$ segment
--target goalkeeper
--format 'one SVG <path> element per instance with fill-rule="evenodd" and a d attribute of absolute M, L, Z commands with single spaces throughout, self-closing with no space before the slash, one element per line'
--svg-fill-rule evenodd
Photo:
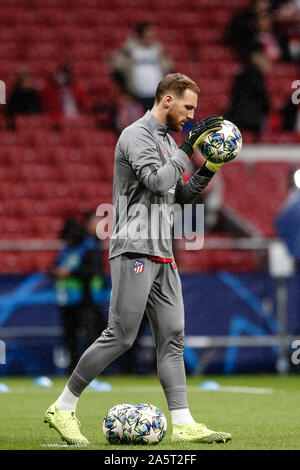
<path fill-rule="evenodd" d="M 189 410 L 186 392 L 186 380 L 183 357 L 184 335 L 184 310 L 180 279 L 173 256 L 172 245 L 172 217 L 165 216 L 160 219 L 159 233 L 165 236 L 152 237 L 151 210 L 154 204 L 170 208 L 176 202 L 180 204 L 193 202 L 205 188 L 221 165 L 207 162 L 184 185 L 181 176 L 186 169 L 195 149 L 212 130 L 220 130 L 223 119 L 220 115 L 209 117 L 197 123 L 179 149 L 167 131 L 180 132 L 187 121 L 193 119 L 200 90 L 196 83 L 183 74 L 168 74 L 158 85 L 153 109 L 123 131 L 117 143 L 115 153 L 113 199 L 115 211 L 114 229 L 110 245 L 110 260 L 112 287 L 108 325 L 99 338 L 88 348 L 79 361 L 67 384 L 56 402 L 50 406 L 45 415 L 45 422 L 55 429 L 68 444 L 87 445 L 89 441 L 81 434 L 75 412 L 78 399 L 88 384 L 115 359 L 131 347 L 136 337 L 145 311 L 149 319 L 156 347 L 158 376 L 165 394 L 172 420 L 172 442 L 195 443 L 225 442 L 231 438 L 230 434 L 208 429 L 205 425 L 195 422 Z M 133 226 L 147 227 L 140 238 L 131 236 Z M 129 212 L 137 203 L 146 210 Z"/>

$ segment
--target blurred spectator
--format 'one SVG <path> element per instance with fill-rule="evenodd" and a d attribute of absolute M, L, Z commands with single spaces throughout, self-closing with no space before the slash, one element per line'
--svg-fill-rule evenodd
<path fill-rule="evenodd" d="M 271 13 L 262 13 L 257 15 L 256 22 L 256 30 L 257 40 L 259 47 L 261 51 L 270 61 L 275 62 L 279 61 L 282 56 L 282 50 L 280 45 L 276 37 L 273 32 L 273 19 Z"/>
<path fill-rule="evenodd" d="M 170 72 L 172 67 L 171 62 L 164 56 L 161 45 L 156 38 L 154 26 L 147 22 L 143 22 L 136 25 L 134 36 L 128 39 L 114 58 L 113 69 L 114 78 L 122 90 L 130 93 L 141 102 L 145 109 L 150 109 L 153 105 L 156 88 L 163 76 Z"/>
<path fill-rule="evenodd" d="M 298 0 L 273 0 L 273 5 L 274 11 L 273 15 L 275 24 L 276 33 L 280 41 L 283 52 L 283 59 L 298 62 L 300 61 L 300 4 Z"/>
<path fill-rule="evenodd" d="M 275 228 L 279 236 L 286 245 L 291 255 L 295 258 L 297 271 L 299 274 L 300 270 L 300 201 L 299 178 L 300 169 L 294 168 L 290 172 L 288 179 L 289 194 L 279 211 L 274 221 Z"/>
<path fill-rule="evenodd" d="M 265 79 L 264 75 L 271 69 L 271 62 L 260 52 L 254 52 L 250 55 L 248 63 L 242 71 L 235 77 L 232 90 L 231 99 L 231 106 L 226 114 L 225 118 L 233 122 L 242 130 L 248 130 L 259 134 L 262 130 L 269 111 L 269 99 L 265 83 Z"/>
<path fill-rule="evenodd" d="M 102 255 L 99 244 L 99 240 L 96 236 L 96 225 L 99 220 L 93 213 L 86 214 L 85 227 L 81 226 L 77 221 L 70 219 L 66 221 L 61 233 L 61 237 L 65 244 L 58 256 L 50 272 L 56 278 L 57 301 L 60 309 L 63 331 L 64 344 L 70 355 L 70 363 L 68 371 L 72 372 L 82 352 L 97 339 L 106 325 L 106 319 L 103 314 L 102 307 L 105 282 L 103 271 Z"/>
<path fill-rule="evenodd" d="M 259 25 L 257 21 L 258 16 L 269 14 L 271 7 L 269 0 L 252 0 L 250 7 L 237 14 L 230 22 L 226 35 L 226 40 L 237 53 L 237 58 L 242 61 L 247 61 L 250 54 L 255 51 L 261 51 L 261 46 L 258 35 L 258 29 Z"/>
<path fill-rule="evenodd" d="M 41 98 L 39 94 L 34 85 L 34 78 L 33 73 L 29 70 L 24 70 L 18 73 L 16 82 L 8 99 L 6 111 L 8 120 L 8 125 L 11 129 L 15 129 L 15 117 L 19 114 L 38 114 L 42 112 L 42 103 Z"/>
<path fill-rule="evenodd" d="M 79 114 L 85 110 L 86 94 L 74 78 L 70 67 L 65 65 L 61 65 L 57 69 L 50 77 L 43 91 L 43 98 L 45 110 L 49 113 L 53 120 L 54 124 L 59 126 L 63 117 L 71 118 L 76 118 Z"/>
<path fill-rule="evenodd" d="M 300 6 L 298 0 L 252 0 L 250 7 L 237 14 L 230 23 L 226 35 L 226 40 L 236 52 L 239 60 L 246 61 L 249 55 L 255 51 L 260 51 L 265 53 L 271 61 L 284 60 L 300 60 Z"/>
<path fill-rule="evenodd" d="M 115 119 L 115 127 L 118 133 L 121 133 L 123 130 L 125 128 L 137 120 L 144 115 L 145 111 L 143 106 L 129 93 L 125 92 L 121 92 L 118 98 L 116 106 Z"/>
<path fill-rule="evenodd" d="M 287 131 L 291 131 L 300 132 L 300 108 L 299 104 L 294 104 L 291 99 L 292 98 L 289 98 L 284 105 L 281 110 L 282 124 L 282 130 Z"/>
<path fill-rule="evenodd" d="M 60 309 L 64 344 L 70 356 L 70 363 L 68 368 L 68 372 L 72 372 L 80 356 L 78 341 L 78 336 L 81 320 L 81 303 L 83 296 L 83 287 L 81 279 L 77 274 L 81 261 L 82 255 L 82 244 L 86 235 L 84 229 L 75 221 L 69 218 L 65 223 L 61 233 L 61 239 L 66 243 L 58 255 L 53 267 L 49 270 L 56 280 L 57 302 Z"/>
<path fill-rule="evenodd" d="M 77 273 L 83 282 L 83 296 L 81 304 L 82 312 L 82 326 L 85 333 L 86 347 L 93 343 L 100 335 L 106 326 L 106 318 L 102 307 L 105 288 L 105 282 L 102 253 L 100 241 L 96 234 L 96 229 L 99 219 L 94 212 L 90 212 L 85 215 L 85 223 L 84 227 L 86 231 L 86 236 L 84 241 L 84 245 L 86 249 L 83 255 L 80 267 Z"/>

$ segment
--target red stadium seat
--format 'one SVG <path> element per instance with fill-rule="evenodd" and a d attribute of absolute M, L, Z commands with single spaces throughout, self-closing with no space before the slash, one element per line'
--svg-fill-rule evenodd
<path fill-rule="evenodd" d="M 8 217 L 3 214 L 0 218 L 0 239 L 10 240 L 24 238 L 28 238 L 30 235 L 30 230 L 27 224 L 25 223 L 23 218 L 17 217 Z"/>
<path fill-rule="evenodd" d="M 20 165 L 20 173 L 23 181 L 33 181 L 40 180 L 38 181 L 58 180 L 61 176 L 61 174 L 57 172 L 55 168 L 48 164 L 31 163 L 28 163 Z"/>
<path fill-rule="evenodd" d="M 19 145 L 19 137 L 17 133 L 9 131 L 2 131 L 1 134 L 1 144 L 4 148 L 11 145 Z"/>
<path fill-rule="evenodd" d="M 48 251 L 44 252 L 39 252 L 35 253 L 36 255 L 37 269 L 40 271 L 48 271 L 49 269 L 53 264 L 57 255 L 58 254 L 54 251 Z"/>
<path fill-rule="evenodd" d="M 223 269 L 231 271 L 246 272 L 254 271 L 258 268 L 254 255 L 250 252 L 242 252 L 235 250 L 214 250 L 212 255 L 212 251 L 203 249 L 199 251 L 177 250 L 176 253 L 176 261 L 181 272 L 208 272 Z"/>
<path fill-rule="evenodd" d="M 0 29 L 0 39 L 1 43 L 2 43 L 15 40 L 16 35 L 15 28 L 11 26 L 7 26 L 3 25 L 2 26 Z"/>
<path fill-rule="evenodd" d="M 64 222 L 62 218 L 46 215 L 44 215 L 37 217 L 31 217 L 29 222 L 31 230 L 31 234 L 33 238 L 54 239 L 58 239 L 60 236 L 60 232 L 63 226 Z"/>
<path fill-rule="evenodd" d="M 64 180 L 68 182 L 75 181 L 89 181 L 94 180 L 99 181 L 101 176 L 101 168 L 95 165 L 91 166 L 92 165 L 86 165 L 82 163 L 75 163 L 71 164 L 69 163 L 61 166 L 59 172 Z"/>
<path fill-rule="evenodd" d="M 5 181 L 10 181 L 14 182 L 19 181 L 22 176 L 22 172 L 21 174 L 20 168 L 16 168 L 9 166 L 1 166 L 0 169 L 0 182 L 2 181 L 7 182 Z"/>
<path fill-rule="evenodd" d="M 72 54 L 73 60 L 78 61 L 83 60 L 96 61 L 100 61 L 101 53 L 101 49 L 99 48 L 99 44 L 95 43 L 84 42 L 82 43 L 77 43 L 73 45 L 72 50 Z"/>
<path fill-rule="evenodd" d="M 58 166 L 62 168 L 67 164 L 78 163 L 85 163 L 85 150 L 80 147 L 69 146 L 65 146 L 61 145 L 63 146 L 57 146 L 55 150 L 55 152 L 53 156 L 54 160 L 56 166 Z"/>
<path fill-rule="evenodd" d="M 72 193 L 67 197 L 51 198 L 47 200 L 47 215 L 60 217 L 60 218 L 64 219 L 68 217 L 78 217 L 79 212 L 77 205 L 77 199 Z"/>
<path fill-rule="evenodd" d="M 50 268 L 54 261 L 56 256 L 56 252 L 52 251 L 46 251 L 28 250 L 30 251 L 10 252 L 6 252 L 3 259 L 4 265 L 1 266 L 1 271 L 8 273 L 22 273 L 38 271 L 46 271 Z"/>
<path fill-rule="evenodd" d="M 204 46 L 200 45 L 199 48 L 198 52 L 199 58 L 200 61 L 211 62 L 215 62 L 220 60 L 224 62 L 224 61 L 228 61 L 233 62 L 234 58 L 232 50 L 228 47 L 218 45 L 214 44 L 205 44 Z"/>
<path fill-rule="evenodd" d="M 26 252 L 20 252 L 16 251 L 8 252 L 10 251 L 5 251 L 1 253 L 1 272 L 9 274 L 23 273 L 33 271 L 35 270 L 34 261 L 34 257 L 32 253 Z"/>
<path fill-rule="evenodd" d="M 28 48 L 26 54 L 28 61 L 34 60 L 45 59 L 43 58 L 50 59 L 60 60 L 64 57 L 62 57 L 61 43 L 57 41 L 46 41 L 37 43 L 32 47 Z"/>
<path fill-rule="evenodd" d="M 21 182 L 17 183 L 15 182 L 17 181 L 2 181 L 0 185 L 0 198 L 1 200 L 5 199 L 9 199 L 18 197 L 22 197 L 26 194 L 26 190 L 24 186 Z"/>
<path fill-rule="evenodd" d="M 4 199 L 0 201 L 0 216 L 11 217 L 16 217 L 21 216 L 23 215 L 22 208 L 23 198 L 16 198 L 12 199 Z"/>
<path fill-rule="evenodd" d="M 44 200 L 48 201 L 51 198 L 62 198 L 62 204 L 63 202 L 63 198 L 68 197 L 72 195 L 70 191 L 69 185 L 61 182 L 53 181 L 44 181 L 43 183 L 39 182 L 31 182 L 27 183 L 25 187 L 26 189 L 26 193 L 27 197 L 37 199 Z"/>
<path fill-rule="evenodd" d="M 18 115 L 16 118 L 16 125 L 17 129 L 22 131 L 23 130 L 30 129 L 30 130 L 34 129 L 34 130 L 43 128 L 44 129 L 49 130 L 51 122 L 50 118 L 46 115 L 40 116 L 42 115 Z"/>

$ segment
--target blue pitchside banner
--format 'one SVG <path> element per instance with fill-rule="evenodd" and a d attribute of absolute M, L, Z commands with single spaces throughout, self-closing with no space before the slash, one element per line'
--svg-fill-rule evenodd
<path fill-rule="evenodd" d="M 46 274 L 35 273 L 28 275 L 0 275 L 0 339 L 5 343 L 6 357 L 5 364 L 0 363 L 0 375 L 52 375 L 65 373 L 66 362 L 61 335 L 60 317 L 53 280 Z M 266 274 L 233 274 L 226 271 L 212 274 L 181 275 L 186 313 L 186 337 L 195 336 L 264 336 L 279 334 L 276 316 L 276 280 Z M 277 355 L 277 347 L 245 347 L 227 346 L 229 347 L 202 349 L 186 347 L 185 359 L 188 372 L 215 373 L 226 373 L 271 372 L 275 370 Z M 300 275 L 287 280 L 288 292 L 288 333 L 295 336 L 300 333 Z M 106 313 L 108 309 L 109 289 L 103 293 L 103 303 Z M 145 353 L 145 366 L 143 370 L 147 372 Z"/>

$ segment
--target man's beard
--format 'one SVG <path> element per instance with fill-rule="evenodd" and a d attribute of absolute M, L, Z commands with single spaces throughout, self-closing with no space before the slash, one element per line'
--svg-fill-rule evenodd
<path fill-rule="evenodd" d="M 181 127 L 177 117 L 176 117 L 175 113 L 172 113 L 172 111 L 170 111 L 167 116 L 167 121 L 166 123 L 167 127 L 171 129 L 172 131 L 179 132 L 182 130 L 182 127 Z"/>

